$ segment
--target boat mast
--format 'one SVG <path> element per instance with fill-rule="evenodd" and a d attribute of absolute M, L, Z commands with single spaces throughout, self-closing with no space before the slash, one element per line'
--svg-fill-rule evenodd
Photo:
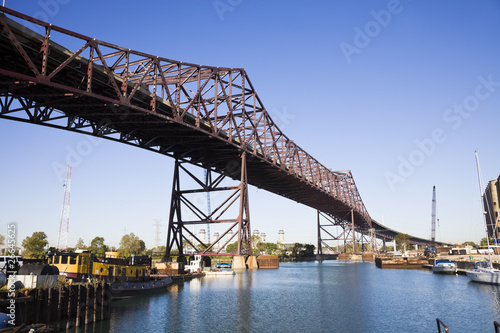
<path fill-rule="evenodd" d="M 492 265 L 489 240 L 488 228 L 486 218 L 486 212 L 484 204 L 484 197 L 482 189 L 483 187 L 482 178 L 479 163 L 477 151 L 476 149 L 475 154 L 476 164 L 477 170 L 479 189 L 481 198 L 481 202 L 483 211 L 483 218 L 485 226 L 486 235 L 486 239 L 488 248 L 488 255 L 489 265 L 492 266 Z"/>

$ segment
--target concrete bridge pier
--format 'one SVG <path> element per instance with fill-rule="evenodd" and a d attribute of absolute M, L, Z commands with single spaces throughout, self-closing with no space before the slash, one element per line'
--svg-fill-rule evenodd
<path fill-rule="evenodd" d="M 257 261 L 255 256 L 250 256 L 245 260 L 245 256 L 241 255 L 237 256 L 239 255 L 233 257 L 233 261 L 232 266 L 233 270 L 243 270 L 248 268 L 249 269 L 257 269 L 258 267 Z"/>
<path fill-rule="evenodd" d="M 247 258 L 246 263 L 248 269 L 257 269 L 258 267 L 257 261 L 255 256 L 252 255 Z"/>
<path fill-rule="evenodd" d="M 244 256 L 240 255 L 238 255 L 233 257 L 232 268 L 234 270 L 242 270 L 246 269 L 246 265 Z"/>

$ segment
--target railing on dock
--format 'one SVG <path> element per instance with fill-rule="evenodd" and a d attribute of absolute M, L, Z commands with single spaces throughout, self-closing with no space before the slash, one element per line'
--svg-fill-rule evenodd
<path fill-rule="evenodd" d="M 437 325 L 438 329 L 438 332 L 440 333 L 442 332 L 441 327 L 443 327 L 445 333 L 449 332 L 449 330 L 447 326 L 438 318 L 436 318 Z"/>

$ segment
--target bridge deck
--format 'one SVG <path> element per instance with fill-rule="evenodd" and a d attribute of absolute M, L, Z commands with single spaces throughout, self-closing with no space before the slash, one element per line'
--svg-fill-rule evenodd
<path fill-rule="evenodd" d="M 375 222 L 369 217 L 349 171 L 331 171 L 310 156 L 283 134 L 268 115 L 244 70 L 187 64 L 153 56 L 109 44 L 56 27 L 4 8 L 5 13 L 43 27 L 46 32 L 44 37 L 1 13 L 0 56 L 0 117 L 84 133 L 133 145 L 196 164 L 210 165 L 214 170 L 238 179 L 239 173 L 235 167 L 243 150 L 247 153 L 247 176 L 250 184 L 288 198 L 339 218 L 344 218 L 352 209 L 356 226 L 365 231 Z M 56 31 L 63 42 L 69 41 L 80 48 L 71 51 L 56 42 L 52 36 Z M 381 234 L 392 234 L 392 230 L 376 225 Z"/>

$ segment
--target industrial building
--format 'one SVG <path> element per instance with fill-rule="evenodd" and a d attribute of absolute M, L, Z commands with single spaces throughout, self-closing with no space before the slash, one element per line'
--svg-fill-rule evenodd
<path fill-rule="evenodd" d="M 498 179 L 490 181 L 487 186 L 483 197 L 486 214 L 487 227 L 488 231 L 488 235 L 493 238 L 495 243 L 500 243 L 498 239 L 498 235 L 500 234 L 500 208 L 499 204 L 500 192 L 500 175 Z"/>

